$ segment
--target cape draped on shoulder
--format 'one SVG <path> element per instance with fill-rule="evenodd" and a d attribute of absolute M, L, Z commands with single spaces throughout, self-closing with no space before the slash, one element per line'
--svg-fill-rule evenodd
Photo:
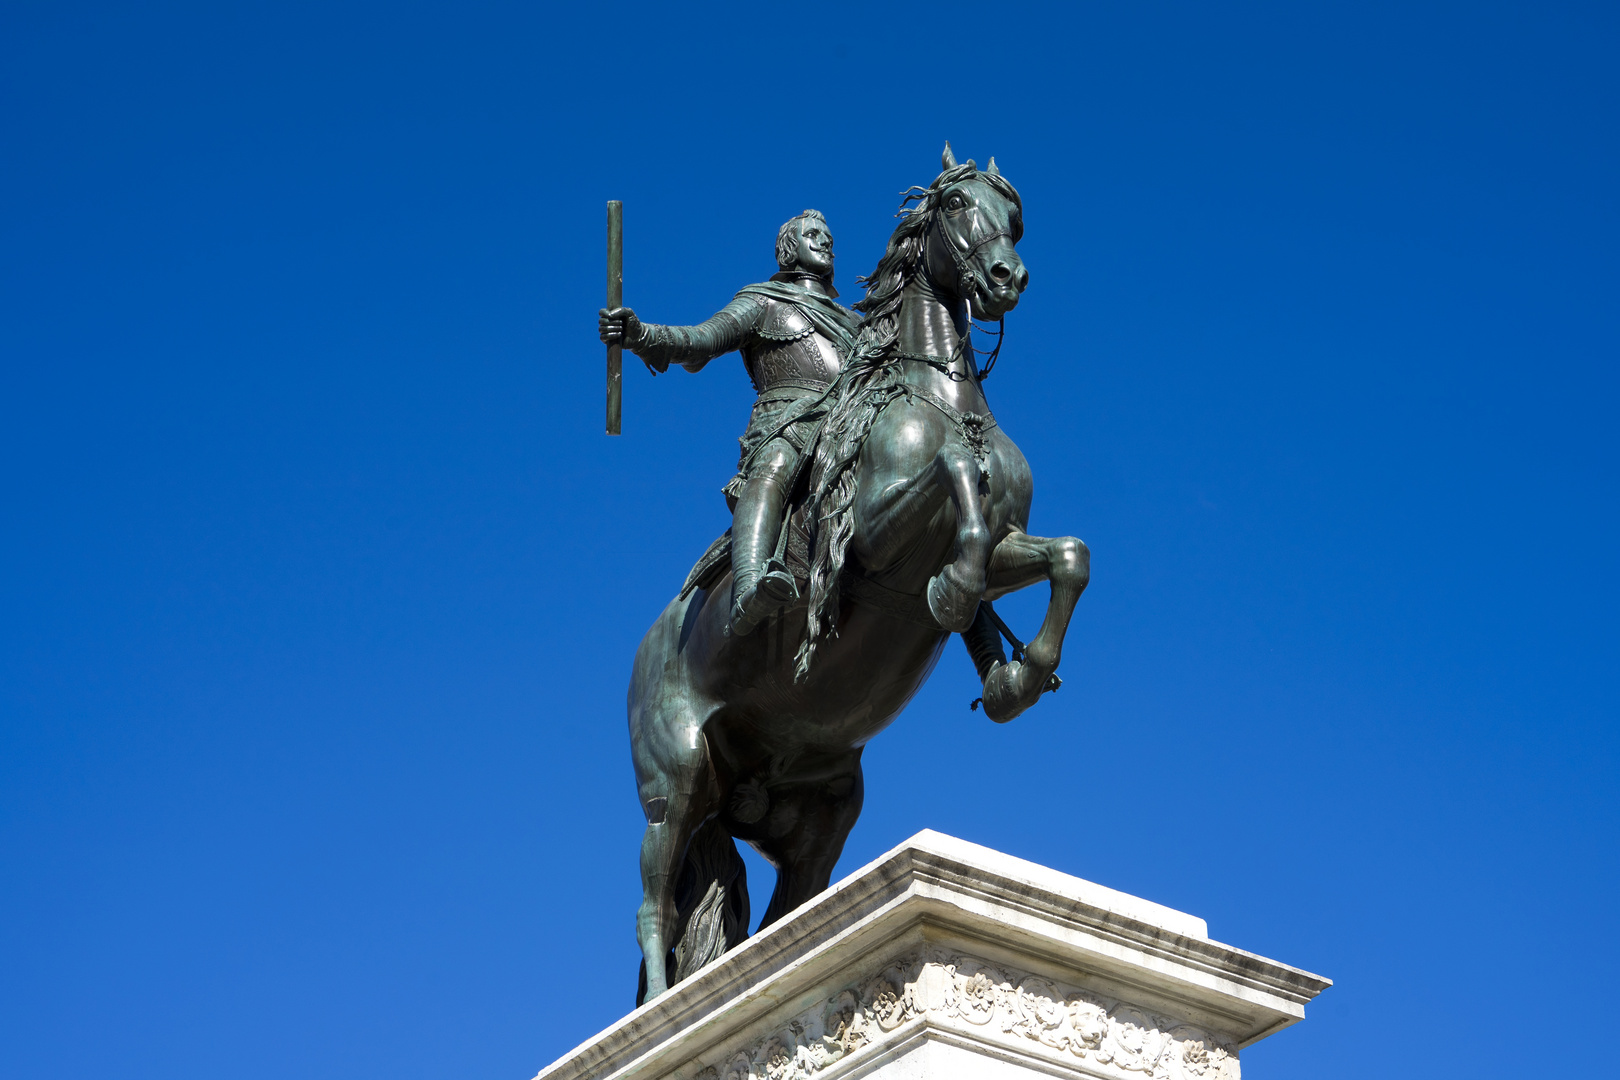
<path fill-rule="evenodd" d="M 853 344 L 853 334 L 861 318 L 857 313 L 837 303 L 831 296 L 807 288 L 792 281 L 773 280 L 747 286 L 737 292 L 737 297 L 752 296 L 793 304 L 802 311 L 819 332 L 828 338 L 843 352 Z"/>

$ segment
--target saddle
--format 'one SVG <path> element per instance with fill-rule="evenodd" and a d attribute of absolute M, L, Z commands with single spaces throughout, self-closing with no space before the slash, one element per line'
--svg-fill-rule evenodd
<path fill-rule="evenodd" d="M 866 577 L 857 570 L 847 565 L 840 577 L 840 590 L 845 597 L 876 607 L 889 614 L 937 631 L 943 630 L 930 612 L 924 596 L 907 594 L 890 588 Z M 795 578 L 802 599 L 792 607 L 804 607 L 810 574 L 812 542 L 800 507 L 793 507 L 784 525 L 777 557 L 787 572 Z M 731 529 L 712 542 L 689 573 L 677 598 L 684 600 L 697 589 L 712 589 L 731 567 Z"/>

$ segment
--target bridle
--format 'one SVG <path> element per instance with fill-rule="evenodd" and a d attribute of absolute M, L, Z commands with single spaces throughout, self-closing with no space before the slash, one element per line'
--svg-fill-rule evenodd
<path fill-rule="evenodd" d="M 938 233 L 940 241 L 950 254 L 957 270 L 959 289 L 971 280 L 975 292 L 984 287 L 984 280 L 973 267 L 970 260 L 985 245 L 999 238 L 1011 238 L 1010 232 L 1004 228 L 996 230 L 974 239 L 973 228 L 969 230 L 968 245 L 965 251 L 959 248 L 952 235 L 945 230 L 941 221 L 945 213 L 944 207 L 935 207 L 932 224 Z M 972 217 L 972 226 L 976 226 L 978 219 L 978 205 L 970 202 L 969 207 Z"/>
<path fill-rule="evenodd" d="M 983 246 L 1000 238 L 1012 239 L 1008 229 L 999 229 L 974 239 L 973 228 L 978 222 L 978 205 L 970 201 L 968 205 L 971 215 L 968 245 L 965 251 L 958 247 L 952 234 L 945 230 L 941 221 L 945 213 L 943 206 L 935 207 L 931 225 L 936 229 L 942 246 L 950 253 L 957 272 L 957 284 L 966 304 L 969 321 L 973 326 L 973 297 L 982 288 L 986 287 L 983 279 L 970 261 Z M 1005 316 L 998 319 L 997 342 L 984 368 L 975 370 L 975 378 L 981 382 L 991 373 L 999 356 L 1005 333 Z M 945 371 L 948 377 L 955 374 L 951 371 Z"/>

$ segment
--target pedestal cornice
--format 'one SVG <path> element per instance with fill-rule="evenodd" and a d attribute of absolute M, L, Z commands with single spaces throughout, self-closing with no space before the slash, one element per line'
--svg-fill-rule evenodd
<path fill-rule="evenodd" d="M 919 1039 L 933 1039 L 937 1054 L 958 1043 L 1020 1066 L 1079 1076 L 1236 1077 L 1238 1050 L 1303 1018 L 1305 1005 L 1331 983 L 1327 979 L 1212 940 L 1199 918 L 955 838 L 925 830 L 906 841 L 542 1071 L 535 1080 L 791 1080 L 863 1074 Z"/>

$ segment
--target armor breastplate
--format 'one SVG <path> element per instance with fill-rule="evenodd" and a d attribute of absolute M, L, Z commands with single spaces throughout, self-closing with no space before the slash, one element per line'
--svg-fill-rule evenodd
<path fill-rule="evenodd" d="M 840 359 L 836 346 L 816 330 L 807 317 L 793 304 L 773 300 L 744 350 L 745 361 L 757 391 L 764 392 L 785 383 L 812 384 L 818 388 L 825 387 L 839 373 Z"/>

